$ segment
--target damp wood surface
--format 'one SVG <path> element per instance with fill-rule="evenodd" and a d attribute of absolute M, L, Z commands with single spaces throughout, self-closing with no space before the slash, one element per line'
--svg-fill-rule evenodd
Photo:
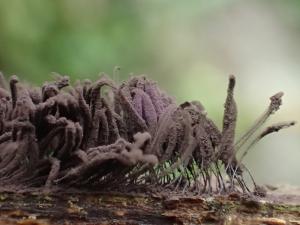
<path fill-rule="evenodd" d="M 0 192 L 0 224 L 8 225 L 13 224 L 31 225 L 64 224 L 158 224 L 166 225 L 171 224 L 224 224 L 228 225 L 241 224 L 300 224 L 300 195 L 269 194 L 266 198 L 257 198 L 241 196 L 240 194 L 232 194 L 224 196 L 204 197 L 172 193 L 147 195 L 141 194 L 107 193 L 80 193 L 76 192 L 64 193 L 18 193 Z"/>

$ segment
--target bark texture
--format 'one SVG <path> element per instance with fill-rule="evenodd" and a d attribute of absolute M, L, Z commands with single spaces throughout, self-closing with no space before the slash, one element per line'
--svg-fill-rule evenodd
<path fill-rule="evenodd" d="M 253 225 L 257 224 L 300 224 L 300 196 L 270 195 L 264 199 L 255 199 L 235 194 L 225 196 L 207 197 L 175 195 L 156 195 L 158 194 L 146 195 L 109 193 L 59 193 L 55 194 L 39 193 L 22 193 L 18 194 L 14 193 L 2 192 L 0 195 L 0 224 L 10 225 L 11 224 L 21 224 L 25 225 L 34 224 L 40 225 L 53 224 L 155 224 L 169 225 L 174 224 L 224 224 L 228 225 L 239 224 L 249 224 Z"/>

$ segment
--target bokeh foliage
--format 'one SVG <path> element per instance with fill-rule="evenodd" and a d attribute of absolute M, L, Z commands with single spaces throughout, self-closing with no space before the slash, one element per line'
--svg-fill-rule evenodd
<path fill-rule="evenodd" d="M 125 2 L 121 1 L 41 1 L 24 1 L 12 0 L 12 1 L 0 1 L 0 28 L 1 32 L 0 39 L 1 52 L 0 57 L 0 68 L 9 74 L 14 73 L 18 74 L 25 79 L 40 83 L 50 72 L 55 71 L 65 74 L 70 74 L 73 78 L 86 77 L 95 77 L 99 72 L 104 71 L 111 72 L 115 65 L 120 64 L 125 68 L 133 68 L 140 71 L 146 65 L 151 64 L 151 50 L 146 43 L 147 39 L 142 31 L 142 26 L 135 3 L 132 1 Z"/>

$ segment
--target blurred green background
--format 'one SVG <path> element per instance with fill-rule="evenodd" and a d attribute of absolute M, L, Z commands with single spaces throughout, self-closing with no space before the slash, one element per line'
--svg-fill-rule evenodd
<path fill-rule="evenodd" d="M 269 102 L 268 98 L 278 91 L 285 91 L 284 104 L 281 111 L 272 117 L 273 123 L 283 120 L 300 119 L 300 1 L 260 0 L 255 1 L 229 0 L 217 0 L 213 1 L 199 0 L 182 1 L 178 0 L 130 0 L 126 1 L 108 0 L 12 0 L 0 2 L 0 69 L 8 76 L 16 74 L 22 79 L 38 84 L 50 79 L 53 71 L 71 76 L 73 80 L 80 78 L 96 79 L 100 72 L 111 74 L 115 65 L 121 66 L 121 72 L 115 79 L 120 81 L 125 79 L 131 74 L 146 74 L 151 78 L 157 80 L 162 88 L 166 90 L 179 101 L 199 99 L 206 107 L 209 115 L 221 126 L 222 117 L 228 74 L 236 74 L 238 82 L 236 93 L 239 109 L 238 136 L 264 111 Z M 259 183 L 278 184 L 287 183 L 300 186 L 300 128 L 297 126 L 267 138 L 254 148 L 246 158 L 246 163 Z"/>

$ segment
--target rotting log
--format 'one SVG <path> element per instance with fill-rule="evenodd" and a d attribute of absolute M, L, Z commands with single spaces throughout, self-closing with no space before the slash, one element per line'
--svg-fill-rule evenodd
<path fill-rule="evenodd" d="M 155 224 L 159 225 L 178 224 L 249 224 L 255 225 L 262 224 L 300 224 L 300 196 L 293 195 L 287 196 L 283 195 L 279 196 L 271 194 L 265 199 L 256 199 L 235 194 L 211 197 L 189 196 L 174 194 L 165 195 L 161 194 L 144 195 L 140 194 L 98 193 L 58 193 L 54 194 L 40 193 L 17 193 L 2 192 L 0 195 L 0 224 L 10 225 L 11 224 L 21 224 L 23 225 L 34 224 L 38 225 L 57 224 Z"/>

